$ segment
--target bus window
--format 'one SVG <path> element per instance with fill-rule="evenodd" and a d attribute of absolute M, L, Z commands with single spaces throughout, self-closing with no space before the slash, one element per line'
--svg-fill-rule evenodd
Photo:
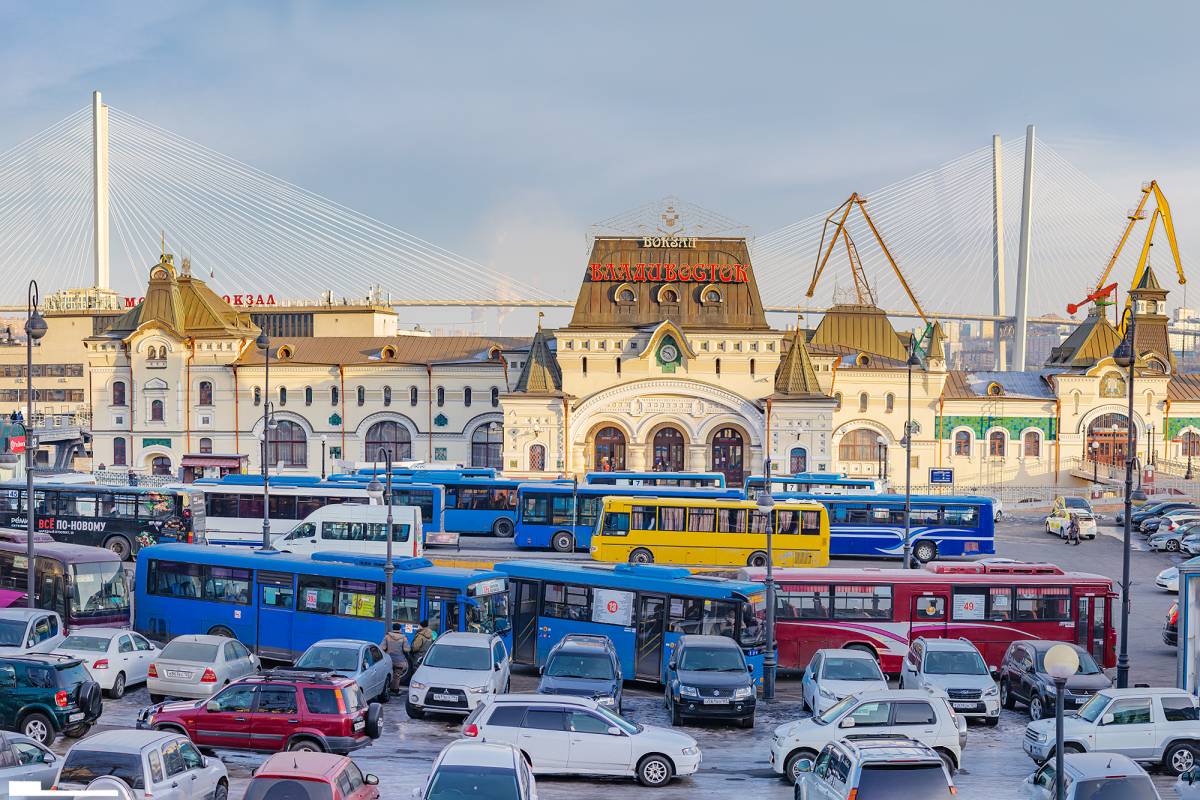
<path fill-rule="evenodd" d="M 745 646 L 756 646 L 765 643 L 766 635 L 766 602 L 765 593 L 754 596 L 752 602 L 742 603 L 742 616 L 740 634 L 740 643 Z"/>
<path fill-rule="evenodd" d="M 1016 587 L 1016 616 L 1017 620 L 1062 621 L 1071 619 L 1070 606 L 1070 587 Z"/>
<path fill-rule="evenodd" d="M 833 505 L 832 511 L 833 521 L 839 524 L 855 524 L 864 525 L 872 522 L 868 507 L 864 504 L 838 503 Z"/>
<path fill-rule="evenodd" d="M 235 516 L 245 519 L 263 518 L 263 497 L 256 494 L 254 495 L 238 495 L 238 512 Z"/>
<path fill-rule="evenodd" d="M 892 587 L 877 585 L 834 585 L 833 590 L 833 618 L 847 620 L 853 619 L 864 620 L 890 620 L 892 616 Z"/>
<path fill-rule="evenodd" d="M 204 583 L 203 599 L 211 601 L 244 604 L 250 604 L 250 593 L 251 571 L 247 569 L 216 567 L 206 567 L 207 577 Z"/>
<path fill-rule="evenodd" d="M 585 496 L 580 498 L 579 509 L 579 524 L 593 527 L 600 514 L 603 503 L 603 498 L 599 496 Z"/>
<path fill-rule="evenodd" d="M 653 506 L 632 506 L 631 513 L 630 525 L 634 530 L 645 531 L 653 531 L 657 529 L 657 508 Z"/>
<path fill-rule="evenodd" d="M 543 615 L 548 617 L 578 621 L 591 621 L 590 589 L 586 587 L 570 586 L 562 584 L 553 584 L 547 583 L 544 588 Z"/>
<path fill-rule="evenodd" d="M 559 525 L 570 525 L 575 523 L 575 510 L 572 502 L 573 498 L 567 494 L 562 496 L 553 496 L 551 503 L 551 515 L 550 524 Z"/>
<path fill-rule="evenodd" d="M 297 505 L 295 496 L 272 494 L 269 499 L 269 516 L 273 519 L 297 519 Z"/>
<path fill-rule="evenodd" d="M 59 513 L 70 516 L 92 518 L 96 516 L 97 505 L 95 494 L 72 493 L 61 495 L 61 508 Z"/>
<path fill-rule="evenodd" d="M 961 506 L 953 507 L 949 506 L 944 508 L 944 524 L 949 527 L 966 528 L 974 528 L 978 527 L 979 517 L 979 511 L 978 507 L 970 506 Z"/>
<path fill-rule="evenodd" d="M 258 578 L 261 588 L 261 605 L 265 607 L 285 609 L 292 609 L 294 605 L 294 590 L 292 584 L 292 576 L 285 573 L 273 573 L 259 572 Z"/>
<path fill-rule="evenodd" d="M 408 624 L 417 624 L 421 621 L 420 596 L 420 588 L 415 586 L 393 585 L 393 623 Z"/>
<path fill-rule="evenodd" d="M 305 496 L 295 496 L 296 506 L 295 519 L 305 519 L 323 506 L 323 501 L 321 497 Z"/>
<path fill-rule="evenodd" d="M 716 508 L 703 508 L 693 507 L 688 509 L 688 517 L 687 530 L 690 532 L 715 532 L 716 528 Z"/>
<path fill-rule="evenodd" d="M 20 493 L 15 490 L 8 490 L 0 500 L 0 510 L 11 512 L 19 512 L 22 506 Z"/>
<path fill-rule="evenodd" d="M 170 516 L 175 513 L 174 504 L 174 495 L 152 492 L 144 496 L 144 501 L 140 505 L 138 516 L 144 519 L 156 519 Z"/>
<path fill-rule="evenodd" d="M 804 510 L 800 512 L 801 518 L 801 533 L 809 535 L 819 535 L 821 532 L 821 514 L 819 510 Z"/>
<path fill-rule="evenodd" d="M 911 525 L 915 526 L 922 525 L 935 525 L 939 524 L 940 516 L 940 509 L 937 507 L 925 506 L 911 506 L 909 516 Z"/>
<path fill-rule="evenodd" d="M 149 566 L 148 583 L 150 593 L 165 596 L 197 598 L 201 597 L 202 575 L 202 565 L 165 561 L 151 561 Z"/>
<path fill-rule="evenodd" d="M 300 575 L 298 579 L 299 595 L 297 610 L 313 613 L 334 614 L 334 579 L 321 576 Z"/>
<path fill-rule="evenodd" d="M 718 511 L 717 531 L 723 533 L 742 533 L 746 531 L 746 509 L 728 508 L 720 508 Z"/>
<path fill-rule="evenodd" d="M 830 619 L 829 587 L 825 585 L 808 585 L 800 584 L 785 586 L 777 595 L 777 612 L 782 619 Z"/>
<path fill-rule="evenodd" d="M 524 506 L 522 510 L 522 518 L 523 522 L 531 524 L 548 524 L 548 512 L 549 502 L 550 498 L 545 495 L 526 494 L 525 499 Z"/>
<path fill-rule="evenodd" d="M 782 510 L 776 512 L 776 526 L 775 533 L 786 535 L 797 534 L 800 532 L 799 519 L 799 512 L 792 510 Z"/>
<path fill-rule="evenodd" d="M 214 493 L 206 495 L 206 517 L 237 517 L 239 508 L 239 496 L 235 494 L 223 493 Z"/>
<path fill-rule="evenodd" d="M 695 598 L 673 598 L 670 603 L 670 630 L 677 633 L 727 636 L 731 638 L 735 636 L 737 617 L 736 604 L 732 602 Z"/>
<path fill-rule="evenodd" d="M 610 512 L 604 515 L 604 524 L 602 535 L 607 536 L 628 536 L 630 528 L 630 515 L 626 512 Z"/>
<path fill-rule="evenodd" d="M 380 600 L 380 585 L 372 581 L 365 581 L 345 579 L 337 580 L 338 614 L 344 616 L 372 618 L 379 618 Z"/>
<path fill-rule="evenodd" d="M 659 520 L 660 530 L 672 532 L 682 532 L 686 530 L 685 521 L 685 508 L 681 507 L 673 507 L 663 506 L 659 508 Z"/>

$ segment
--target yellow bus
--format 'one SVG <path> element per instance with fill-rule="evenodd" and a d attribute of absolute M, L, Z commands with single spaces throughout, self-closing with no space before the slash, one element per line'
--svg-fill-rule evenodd
<path fill-rule="evenodd" d="M 610 496 L 605 498 L 591 543 L 590 553 L 593 560 L 610 562 L 651 563 L 728 566 L 765 566 L 767 562 L 767 543 L 768 517 L 760 514 L 753 500 Z M 830 532 L 828 515 L 823 505 L 809 501 L 778 502 L 771 516 L 774 534 L 772 544 L 775 566 L 826 566 L 829 561 Z"/>

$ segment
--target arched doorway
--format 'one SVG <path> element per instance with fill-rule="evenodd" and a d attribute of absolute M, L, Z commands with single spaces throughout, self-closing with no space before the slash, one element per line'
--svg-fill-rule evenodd
<path fill-rule="evenodd" d="M 1085 457 L 1103 464 L 1119 466 L 1124 464 L 1127 457 L 1130 433 L 1127 416 L 1121 413 L 1113 412 L 1098 416 L 1088 424 Z M 1137 452 L 1137 433 L 1135 424 L 1132 433 L 1133 453 Z"/>
<path fill-rule="evenodd" d="M 623 432 L 615 427 L 609 426 L 599 430 L 596 434 L 594 440 L 594 469 L 601 471 L 619 471 L 625 469 L 626 440 Z"/>
<path fill-rule="evenodd" d="M 151 474 L 157 476 L 171 476 L 173 473 L 171 459 L 166 456 L 154 456 L 151 461 Z"/>
<path fill-rule="evenodd" d="M 656 471 L 670 471 L 679 472 L 685 469 L 684 455 L 685 451 L 685 440 L 681 431 L 673 427 L 664 427 L 654 434 L 652 446 L 652 468 Z"/>
<path fill-rule="evenodd" d="M 392 420 L 384 420 L 375 423 L 367 430 L 366 438 L 364 460 L 373 462 L 377 459 L 381 448 L 389 453 L 393 462 L 412 458 L 411 447 L 411 436 L 409 430 L 399 422 Z"/>
<path fill-rule="evenodd" d="M 503 447 L 503 426 L 498 421 L 479 425 L 472 434 L 471 441 L 471 467 L 488 467 L 500 470 L 503 465 L 502 451 Z"/>
<path fill-rule="evenodd" d="M 789 457 L 789 470 L 791 474 L 795 474 L 802 473 L 807 471 L 807 450 L 802 447 L 793 447 L 790 452 Z"/>
<path fill-rule="evenodd" d="M 712 464 L 712 470 L 725 474 L 727 486 L 742 487 L 744 475 L 744 438 L 738 430 L 732 427 L 727 427 L 719 429 L 712 440 L 711 448 Z"/>

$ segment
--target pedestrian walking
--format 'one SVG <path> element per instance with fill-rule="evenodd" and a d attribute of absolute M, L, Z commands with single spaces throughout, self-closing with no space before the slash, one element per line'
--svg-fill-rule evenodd
<path fill-rule="evenodd" d="M 393 693 L 400 693 L 402 689 L 404 680 L 410 671 L 410 644 L 408 639 L 401 630 L 401 623 L 395 622 L 393 626 L 393 630 L 387 633 L 382 644 L 382 649 L 389 655 L 392 665 L 392 673 L 391 680 Z"/>
<path fill-rule="evenodd" d="M 1078 546 L 1080 542 L 1080 528 L 1077 516 L 1076 515 L 1072 514 L 1070 523 L 1068 529 L 1068 542 L 1073 545 Z"/>
<path fill-rule="evenodd" d="M 435 635 L 430 627 L 427 618 L 420 621 L 418 630 L 414 635 L 410 648 L 411 659 L 414 664 L 418 664 L 435 639 Z"/>

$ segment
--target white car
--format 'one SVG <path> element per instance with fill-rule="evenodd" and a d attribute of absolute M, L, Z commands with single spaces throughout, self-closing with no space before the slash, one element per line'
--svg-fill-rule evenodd
<path fill-rule="evenodd" d="M 1057 535 L 1062 539 L 1068 538 L 1072 518 L 1078 522 L 1080 539 L 1095 539 L 1097 534 L 1097 525 L 1094 515 L 1090 512 L 1072 508 L 1056 508 L 1044 519 L 1045 533 Z"/>
<path fill-rule="evenodd" d="M 1071 753 L 1064 756 L 1065 800 L 1086 800 L 1109 797 L 1142 800 L 1159 800 L 1160 796 L 1146 771 L 1134 761 L 1124 755 L 1109 753 Z M 1056 792 L 1056 766 L 1051 761 L 1025 779 L 1024 797 L 1034 800 L 1053 800 Z M 1181 792 L 1179 797 L 1186 798 L 1193 796 Z"/>
<path fill-rule="evenodd" d="M 880 690 L 864 692 L 847 698 L 822 713 L 779 726 L 775 731 L 770 747 L 770 763 L 775 772 L 794 784 L 799 774 L 799 761 L 806 759 L 814 762 L 825 744 L 848 737 L 907 736 L 936 750 L 952 774 L 959 767 L 967 737 L 966 719 L 955 714 L 942 691 L 921 690 Z"/>
<path fill-rule="evenodd" d="M 656 726 L 633 724 L 602 707 L 590 698 L 534 694 L 500 695 L 481 707 L 467 719 L 463 729 L 464 736 L 488 742 L 499 742 L 516 746 L 529 760 L 533 771 L 538 774 L 597 775 L 633 776 L 645 786 L 663 787 L 675 776 L 691 775 L 698 770 L 702 757 L 696 741 L 684 733 Z"/>
<path fill-rule="evenodd" d="M 69 635 L 54 652 L 82 659 L 92 677 L 111 698 L 123 697 L 126 687 L 146 682 L 149 665 L 158 652 L 158 647 L 139 634 L 124 629 L 110 628 L 79 628 L 77 633 Z"/>
<path fill-rule="evenodd" d="M 828 648 L 815 651 L 803 675 L 802 689 L 805 706 L 815 714 L 819 713 L 832 706 L 850 694 L 888 688 L 888 684 L 875 658 L 870 654 L 860 650 Z"/>
<path fill-rule="evenodd" d="M 538 800 L 536 781 L 528 764 L 518 749 L 511 745 L 492 742 L 480 742 L 463 739 L 454 741 L 444 747 L 436 758 L 429 778 L 424 787 L 413 790 L 413 797 L 422 800 L 459 800 L 473 796 L 514 798 L 518 800 Z"/>
<path fill-rule="evenodd" d="M 49 653 L 55 650 L 65 638 L 65 628 L 60 617 L 56 612 L 39 609 L 17 608 L 0 608 L 0 655 L 13 655 L 35 653 Z"/>
<path fill-rule="evenodd" d="M 468 715 L 484 698 L 508 692 L 510 677 L 510 657 L 499 635 L 468 632 L 448 632 L 439 636 L 430 648 L 411 679 L 406 697 L 406 709 L 410 718 L 421 719 L 427 711 Z"/>
<path fill-rule="evenodd" d="M 962 716 L 980 718 L 993 727 L 998 723 L 1000 710 L 999 690 L 983 658 L 973 643 L 965 639 L 946 639 L 918 637 L 911 645 L 901 669 L 900 688 L 926 688 L 944 691 L 956 713 Z"/>
<path fill-rule="evenodd" d="M 1178 593 L 1179 570 L 1178 566 L 1170 566 L 1160 572 L 1155 579 L 1155 584 L 1160 588 L 1172 593 Z M 1195 560 L 1190 560 L 1183 563 L 1190 564 Z"/>
<path fill-rule="evenodd" d="M 64 757 L 54 788 L 76 794 L 90 785 L 98 776 L 112 776 L 121 779 L 138 800 L 227 800 L 229 793 L 229 779 L 223 762 L 215 756 L 203 756 L 186 736 L 177 732 L 132 730 L 125 729 L 102 732 L 76 743 Z"/>

